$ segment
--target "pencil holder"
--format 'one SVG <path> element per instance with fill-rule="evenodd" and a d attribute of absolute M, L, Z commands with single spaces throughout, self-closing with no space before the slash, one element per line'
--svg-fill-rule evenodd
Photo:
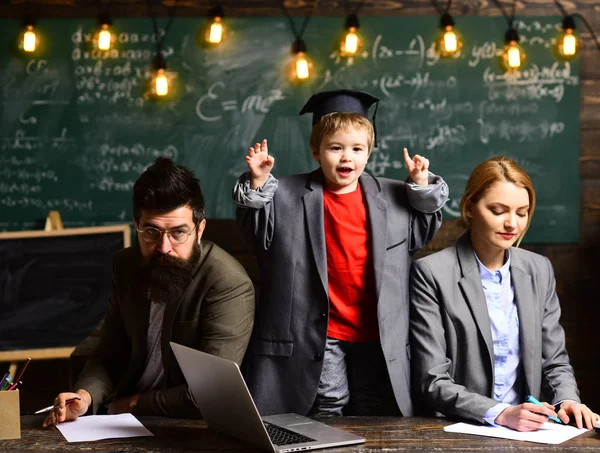
<path fill-rule="evenodd" d="M 0 439 L 21 439 L 20 424 L 20 416 L 19 393 L 18 389 L 11 391 L 0 391 Z"/>

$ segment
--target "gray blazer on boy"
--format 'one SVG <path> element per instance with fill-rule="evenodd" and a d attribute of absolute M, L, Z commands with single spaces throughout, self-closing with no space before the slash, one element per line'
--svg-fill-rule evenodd
<path fill-rule="evenodd" d="M 272 176 L 261 190 L 249 192 L 248 174 L 243 174 L 233 191 L 234 199 L 238 205 L 237 216 L 241 229 L 255 246 L 260 269 L 260 295 L 252 338 L 244 360 L 245 379 L 262 415 L 291 412 L 307 415 L 313 404 L 319 383 L 326 340 L 329 310 L 323 194 L 325 179 L 319 168 L 311 173 L 284 177 L 278 183 Z M 404 415 L 412 415 L 410 388 L 410 361 L 408 343 L 408 283 L 411 255 L 431 240 L 441 223 L 441 208 L 447 199 L 448 189 L 442 178 L 430 175 L 430 186 L 422 187 L 390 179 L 379 178 L 363 173 L 359 180 L 365 197 L 375 274 L 377 305 L 381 343 L 398 406 Z"/>
<path fill-rule="evenodd" d="M 492 398 L 494 385 L 494 360 L 491 327 L 478 265 L 467 233 L 460 238 L 456 245 L 414 262 L 411 273 L 411 341 L 414 378 L 416 391 L 428 407 L 447 416 L 481 422 L 486 411 L 498 403 Z M 519 319 L 521 370 L 525 385 L 523 396 L 530 394 L 539 399 L 542 391 L 551 404 L 567 399 L 579 402 L 579 394 L 565 345 L 565 334 L 559 323 L 560 309 L 551 262 L 543 256 L 521 249 L 512 247 L 511 252 L 511 273 Z"/>

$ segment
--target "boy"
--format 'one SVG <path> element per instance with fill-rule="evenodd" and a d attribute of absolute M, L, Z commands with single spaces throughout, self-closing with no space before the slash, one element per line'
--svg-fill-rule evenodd
<path fill-rule="evenodd" d="M 239 226 L 255 247 L 260 269 L 260 298 L 252 337 L 245 359 L 245 379 L 262 415 L 290 412 L 321 415 L 397 415 L 398 407 L 404 416 L 412 415 L 408 334 L 408 281 L 411 256 L 430 240 L 441 224 L 441 208 L 447 199 L 448 189 L 443 179 L 428 172 L 429 160 L 419 156 L 410 159 L 405 148 L 404 158 L 412 180 L 406 183 L 372 176 L 363 172 L 373 147 L 374 127 L 367 118 L 369 107 L 379 100 L 365 92 L 350 90 L 320 92 L 312 96 L 299 114 L 313 112 L 313 125 L 310 143 L 312 154 L 321 167 L 308 174 L 293 175 L 277 180 L 270 174 L 275 159 L 268 154 L 267 140 L 249 149 L 246 161 L 250 170 L 241 176 L 233 190 Z"/>

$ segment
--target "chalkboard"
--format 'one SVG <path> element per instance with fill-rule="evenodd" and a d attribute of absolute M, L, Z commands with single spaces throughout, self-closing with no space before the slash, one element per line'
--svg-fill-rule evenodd
<path fill-rule="evenodd" d="M 377 115 L 380 145 L 372 154 L 368 168 L 374 175 L 405 179 L 401 148 L 430 157 L 433 171 L 445 177 L 450 186 L 451 200 L 445 208 L 445 218 L 455 218 L 467 177 L 476 164 L 494 155 L 509 155 L 531 174 L 538 194 L 538 207 L 526 241 L 544 243 L 578 241 L 579 198 L 579 61 L 561 62 L 554 57 L 553 43 L 560 30 L 561 17 L 530 17 L 514 22 L 528 57 L 522 72 L 506 76 L 498 64 L 507 23 L 503 17 L 457 17 L 457 26 L 465 41 L 460 57 L 440 60 L 432 47 L 438 31 L 438 17 L 363 17 L 360 30 L 365 43 L 359 57 L 341 60 L 334 50 L 343 29 L 343 18 L 311 18 L 304 36 L 316 73 L 309 83 L 295 86 L 285 77 L 293 38 L 285 18 L 227 18 L 228 37 L 219 47 L 207 48 L 197 44 L 206 18 L 176 18 L 163 44 L 174 89 L 168 101 L 157 103 L 146 95 L 155 40 L 150 19 L 114 19 L 117 47 L 105 53 L 90 49 L 95 20 L 39 20 L 39 27 L 45 47 L 35 58 L 16 53 L 14 42 L 20 22 L 0 20 L 0 42 L 12 50 L 0 54 L 1 118 L 0 193 L 0 230 L 34 229 L 50 209 L 59 209 L 66 227 L 119 223 L 131 220 L 131 189 L 136 178 L 157 156 L 166 156 L 192 168 L 201 180 L 209 218 L 235 218 L 230 192 L 236 177 L 246 169 L 243 156 L 248 146 L 266 137 L 276 161 L 275 176 L 308 171 L 317 167 L 309 152 L 310 117 L 298 117 L 299 110 L 314 91 L 350 87 L 367 90 L 382 99 Z"/>
<path fill-rule="evenodd" d="M 112 275 L 112 258 L 116 252 L 129 244 L 130 233 L 128 225 L 71 229 L 53 232 L 21 232 L 0 234 L 0 340 L 0 351 L 42 349 L 75 346 L 88 336 L 104 317 L 108 304 Z"/>

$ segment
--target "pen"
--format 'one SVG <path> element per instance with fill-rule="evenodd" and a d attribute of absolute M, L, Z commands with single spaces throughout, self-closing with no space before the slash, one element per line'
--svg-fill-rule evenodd
<path fill-rule="evenodd" d="M 537 405 L 545 407 L 543 404 L 534 397 L 530 395 L 528 395 L 526 399 L 526 401 Z M 562 422 L 559 418 L 552 416 L 547 416 L 549 419 L 554 421 L 557 423 L 562 424 Z M 541 414 L 544 415 L 546 414 Z"/>
<path fill-rule="evenodd" d="M 48 412 L 53 410 L 54 409 L 59 407 L 59 405 L 52 405 L 39 410 L 34 413 L 37 414 Z M 76 398 L 70 398 L 65 401 L 65 405 L 69 405 L 70 404 L 76 400 L 80 400 L 82 398 L 78 397 L 74 397 Z"/>

